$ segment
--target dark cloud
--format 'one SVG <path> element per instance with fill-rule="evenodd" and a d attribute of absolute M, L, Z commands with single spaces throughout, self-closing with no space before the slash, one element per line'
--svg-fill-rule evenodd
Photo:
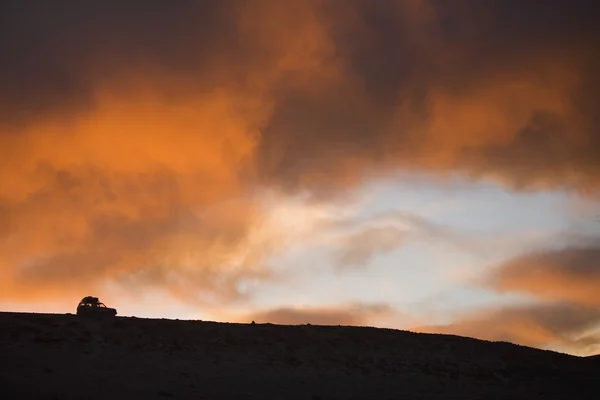
<path fill-rule="evenodd" d="M 71 113 L 79 108 L 94 108 L 98 88 L 106 86 L 126 92 L 137 85 L 157 87 L 167 100 L 225 88 L 235 92 L 258 92 L 258 102 L 268 103 L 269 115 L 260 117 L 260 138 L 254 159 L 261 181 L 290 189 L 307 188 L 330 194 L 359 181 L 366 174 L 393 167 L 422 169 L 455 168 L 477 175 L 501 175 L 519 188 L 538 184 L 592 187 L 598 178 L 598 103 L 597 52 L 592 51 L 600 36 L 593 17 L 600 9 L 595 1 L 581 0 L 573 2 L 491 1 L 462 0 L 451 4 L 443 1 L 352 1 L 306 2 L 286 5 L 271 1 L 180 1 L 167 4 L 159 1 L 107 2 L 94 3 L 62 0 L 51 3 L 7 1 L 2 3 L 2 33 L 0 43 L 3 121 L 32 121 L 47 113 Z M 301 40 L 309 50 L 299 50 Z"/>
<path fill-rule="evenodd" d="M 600 35 L 591 16 L 598 12 L 598 4 L 582 0 L 568 6 L 565 2 L 461 1 L 455 4 L 435 1 L 416 2 L 354 1 L 325 11 L 330 33 L 345 80 L 332 82 L 316 92 L 285 92 L 278 97 L 273 117 L 264 129 L 257 157 L 263 174 L 286 187 L 317 187 L 324 191 L 341 183 L 360 181 L 359 171 L 369 174 L 374 168 L 437 169 L 455 168 L 476 176 L 501 176 L 514 187 L 567 185 L 583 189 L 596 186 L 598 171 L 597 77 L 589 67 L 599 64 L 593 47 Z"/>
<path fill-rule="evenodd" d="M 100 81 L 114 79 L 131 69 L 150 68 L 164 68 L 174 74 L 188 74 L 189 85 L 205 80 L 215 62 L 224 53 L 242 55 L 243 49 L 237 47 L 238 37 L 233 20 L 235 16 L 231 11 L 232 2 L 203 2 L 181 1 L 170 3 L 155 1 L 133 1 L 125 3 L 116 1 L 88 2 L 61 0 L 50 3 L 24 0 L 2 2 L 0 52 L 4 61 L 0 69 L 0 84 L 3 88 L 2 99 L 3 120 L 8 117 L 34 118 L 41 113 L 67 111 L 92 106 L 93 92 Z"/>

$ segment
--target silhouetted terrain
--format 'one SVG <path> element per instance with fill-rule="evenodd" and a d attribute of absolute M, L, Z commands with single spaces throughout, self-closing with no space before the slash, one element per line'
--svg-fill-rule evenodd
<path fill-rule="evenodd" d="M 504 343 L 495 343 L 448 335 L 418 334 L 402 331 L 361 327 L 283 326 L 267 324 L 234 324 L 194 321 L 165 320 L 118 317 L 102 321 L 87 320 L 76 315 L 0 313 L 0 399 L 139 399 L 161 398 L 218 399 L 463 399 L 600 399 L 600 360 L 596 357 L 577 357 Z"/>

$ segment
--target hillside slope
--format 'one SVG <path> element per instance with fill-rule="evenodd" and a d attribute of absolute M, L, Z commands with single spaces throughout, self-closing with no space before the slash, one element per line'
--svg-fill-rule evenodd
<path fill-rule="evenodd" d="M 504 343 L 495 343 L 448 335 L 419 334 L 402 331 L 360 327 L 282 326 L 266 324 L 232 324 L 196 321 L 161 320 L 118 317 L 103 321 L 91 321 L 73 315 L 0 313 L 0 399 L 41 399 L 173 398 L 216 399 L 491 399 L 600 399 L 600 386 L 595 382 L 600 373 L 600 364 L 597 359 L 583 358 Z"/>

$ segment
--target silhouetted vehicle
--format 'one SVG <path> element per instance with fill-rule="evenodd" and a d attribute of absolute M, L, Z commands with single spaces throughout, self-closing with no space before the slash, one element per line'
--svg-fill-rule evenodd
<path fill-rule="evenodd" d="M 98 297 L 86 296 L 80 302 L 77 308 L 77 315 L 96 317 L 102 317 L 107 316 L 109 317 L 116 316 L 117 312 L 116 308 L 110 308 L 105 305 L 96 298 Z"/>

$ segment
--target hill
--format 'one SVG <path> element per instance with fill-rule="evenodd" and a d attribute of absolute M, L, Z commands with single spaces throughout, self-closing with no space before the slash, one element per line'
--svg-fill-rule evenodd
<path fill-rule="evenodd" d="M 363 327 L 311 326 L 286 326 L 266 324 L 242 324 L 121 317 L 100 321 L 88 320 L 74 315 L 47 314 L 0 313 L 0 399 L 105 399 L 109 398 L 140 399 L 164 398 L 193 399 L 495 399 L 600 399 L 600 387 L 595 382 L 600 371 L 598 360 L 530 348 L 502 342 L 490 342 L 450 335 L 420 334 L 403 331 Z"/>

